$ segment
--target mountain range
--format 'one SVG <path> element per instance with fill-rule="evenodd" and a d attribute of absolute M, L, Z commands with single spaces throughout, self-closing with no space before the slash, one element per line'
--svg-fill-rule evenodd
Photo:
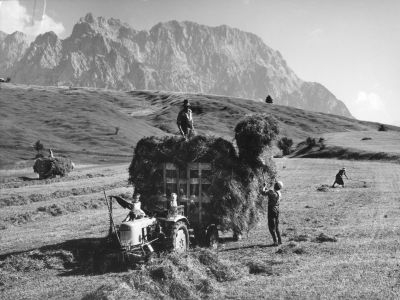
<path fill-rule="evenodd" d="M 157 24 L 149 30 L 137 31 L 128 25 L 114 18 L 95 17 L 89 13 L 75 24 L 69 37 L 61 40 L 53 31 L 39 35 L 31 44 L 23 33 L 18 32 L 8 35 L 0 32 L 0 76 L 11 77 L 13 82 L 18 83 L 48 86 L 95 87 L 122 90 L 156 90 L 223 95 L 263 101 L 268 94 L 274 99 L 273 103 L 310 110 L 352 117 L 346 106 L 321 84 L 301 80 L 287 64 L 280 52 L 269 47 L 256 35 L 226 26 L 211 27 L 187 21 L 183 22 L 171 21 Z"/>

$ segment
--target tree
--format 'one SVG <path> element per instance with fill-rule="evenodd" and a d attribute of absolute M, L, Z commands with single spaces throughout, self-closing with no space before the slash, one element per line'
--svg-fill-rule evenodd
<path fill-rule="evenodd" d="M 307 143 L 308 148 L 312 148 L 312 147 L 316 146 L 316 142 L 315 138 L 308 137 L 306 140 L 306 145 Z"/>
<path fill-rule="evenodd" d="M 283 155 L 288 155 L 290 154 L 292 149 L 291 148 L 293 144 L 293 140 L 289 138 L 285 137 L 282 137 L 278 142 L 278 148 L 282 150 Z"/>
<path fill-rule="evenodd" d="M 266 103 L 272 104 L 273 102 L 273 100 L 271 96 L 269 95 L 268 95 L 265 100 Z"/>
<path fill-rule="evenodd" d="M 37 151 L 37 156 L 41 155 L 41 151 L 45 150 L 44 149 L 44 145 L 40 142 L 42 141 L 39 140 L 35 142 L 33 146 L 34 150 Z"/>
<path fill-rule="evenodd" d="M 378 129 L 378 131 L 387 131 L 388 130 L 384 124 L 381 124 Z"/>

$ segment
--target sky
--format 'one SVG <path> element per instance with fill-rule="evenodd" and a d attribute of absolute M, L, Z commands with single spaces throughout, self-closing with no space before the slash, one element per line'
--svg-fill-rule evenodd
<path fill-rule="evenodd" d="M 96 16 L 112 17 L 120 19 L 138 30 L 147 30 L 159 22 L 174 20 L 182 21 L 187 20 L 211 26 L 226 25 L 257 34 L 268 46 L 280 51 L 288 64 L 301 79 L 321 83 L 346 104 L 353 115 L 358 119 L 400 125 L 400 0 L 46 0 L 0 0 L 0 30 L 9 33 L 19 29 L 32 37 L 38 34 L 52 30 L 62 38 L 69 36 L 75 23 L 90 11 Z"/>

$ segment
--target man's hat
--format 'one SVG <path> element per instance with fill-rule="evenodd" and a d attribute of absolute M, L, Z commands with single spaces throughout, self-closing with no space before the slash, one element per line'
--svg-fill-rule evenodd
<path fill-rule="evenodd" d="M 191 106 L 188 100 L 186 98 L 183 103 L 183 106 L 186 107 L 190 107 Z"/>
<path fill-rule="evenodd" d="M 281 181 L 277 181 L 274 186 L 276 190 L 277 188 L 279 190 L 283 188 L 283 182 Z"/>
<path fill-rule="evenodd" d="M 342 170 L 346 170 L 345 166 L 344 168 L 343 166 Z"/>

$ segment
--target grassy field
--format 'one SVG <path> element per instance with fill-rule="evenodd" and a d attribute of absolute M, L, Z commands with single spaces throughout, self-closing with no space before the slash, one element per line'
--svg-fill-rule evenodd
<path fill-rule="evenodd" d="M 158 298 L 154 295 L 179 299 L 219 298 L 238 299 L 285 298 L 305 299 L 338 298 L 397 299 L 400 295 L 399 237 L 400 231 L 400 197 L 400 164 L 387 163 L 315 159 L 276 159 L 280 178 L 285 184 L 281 206 L 281 228 L 284 244 L 279 247 L 270 247 L 271 240 L 264 220 L 240 242 L 232 242 L 230 232 L 222 235 L 220 247 L 215 254 L 217 267 L 209 265 L 212 257 L 207 260 L 201 259 L 202 251 L 194 248 L 187 256 L 159 259 L 158 264 L 147 265 L 137 270 L 97 274 L 83 267 L 90 263 L 85 259 L 76 257 L 76 250 L 84 243 L 104 236 L 108 228 L 108 218 L 101 192 L 97 191 L 96 186 L 109 185 L 107 194 L 123 194 L 131 191 L 125 184 L 127 175 L 127 165 L 99 166 L 83 166 L 65 178 L 49 180 L 46 184 L 35 181 L 21 181 L 17 174 L 11 172 L 1 184 L 1 199 L 13 196 L 21 202 L 2 204 L 1 217 L 3 221 L 0 237 L 0 299 L 82 299 L 94 299 L 107 296 L 111 299 L 125 299 L 129 297 Z M 329 188 L 338 169 L 345 165 L 352 180 L 346 181 L 346 188 Z M 162 272 L 172 272 L 170 278 L 161 281 L 153 275 Z M 127 212 L 122 209 L 115 209 L 116 220 L 120 222 Z M 29 216 L 22 222 L 17 222 L 19 214 Z M 335 242 L 324 242 L 324 237 L 334 238 Z M 53 207 L 53 211 L 44 209 L 38 212 L 39 207 Z"/>
<path fill-rule="evenodd" d="M 0 96 L 0 273 L 0 299 L 218 299 L 263 299 L 268 298 L 293 299 L 398 299 L 400 295 L 399 237 L 400 231 L 400 150 L 399 128 L 387 125 L 388 132 L 377 132 L 379 124 L 248 100 L 218 96 L 151 91 L 121 92 L 87 88 L 43 87 L 3 84 Z M 106 262 L 97 260 L 95 254 L 108 231 L 109 221 L 103 190 L 109 195 L 130 195 L 133 189 L 128 184 L 128 169 L 134 145 L 142 136 L 177 134 L 175 119 L 184 98 L 191 100 L 197 130 L 199 134 L 224 136 L 231 141 L 235 124 L 246 114 L 265 112 L 274 115 L 281 128 L 281 136 L 288 136 L 298 143 L 308 137 L 325 138 L 325 149 L 318 146 L 304 150 L 300 155 L 321 158 L 276 158 L 279 177 L 285 184 L 281 206 L 281 228 L 284 244 L 273 248 L 265 219 L 240 242 L 232 242 L 232 232 L 222 233 L 218 251 L 212 252 L 193 247 L 185 256 L 161 253 L 153 263 L 139 266 L 133 270 L 118 272 L 108 266 L 103 273 L 97 269 Z M 32 170 L 34 152 L 31 146 L 37 140 L 54 149 L 55 154 L 69 156 L 77 163 L 77 167 L 68 177 L 39 180 Z M 331 188 L 336 172 L 345 165 L 349 177 L 344 188 Z M 123 208 L 114 208 L 115 219 L 118 224 L 128 214 Z"/>
<path fill-rule="evenodd" d="M 328 146 L 336 146 L 344 148 L 349 147 L 363 151 L 370 152 L 383 152 L 396 154 L 400 154 L 400 133 L 396 131 L 368 131 L 358 132 L 354 131 L 352 132 L 346 132 L 330 133 L 324 134 Z"/>
<path fill-rule="evenodd" d="M 9 168 L 24 168 L 32 165 L 32 158 L 36 155 L 31 146 L 39 139 L 46 148 L 53 148 L 55 154 L 72 157 L 76 163 L 129 163 L 135 143 L 143 136 L 177 134 L 176 117 L 181 106 L 183 99 L 188 98 L 192 104 L 196 129 L 199 134 L 222 136 L 231 140 L 233 136 L 233 129 L 240 118 L 252 113 L 270 113 L 278 120 L 282 136 L 287 136 L 299 142 L 309 136 L 320 136 L 326 133 L 351 131 L 378 130 L 379 124 L 326 114 L 311 112 L 279 105 L 273 105 L 247 99 L 231 98 L 213 95 L 188 94 L 156 91 L 135 91 L 125 92 L 100 89 L 57 87 L 49 87 L 3 84 L 0 95 L 0 169 Z M 387 126 L 388 130 L 399 131 L 397 127 Z M 116 127 L 119 131 L 116 135 Z"/>
<path fill-rule="evenodd" d="M 299 144 L 294 155 L 298 157 L 347 159 L 358 160 L 383 161 L 388 161 L 400 163 L 400 134 L 396 131 L 352 131 L 348 132 L 343 132 L 327 133 L 322 136 L 324 139 L 322 148 L 320 143 L 313 147 L 309 147 L 304 143 Z"/>

